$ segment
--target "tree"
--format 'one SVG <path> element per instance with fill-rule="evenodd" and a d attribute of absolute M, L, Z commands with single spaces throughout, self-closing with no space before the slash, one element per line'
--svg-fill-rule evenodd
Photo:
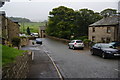
<path fill-rule="evenodd" d="M 105 17 L 113 15 L 117 13 L 117 10 L 116 9 L 112 9 L 108 8 L 109 9 L 106 9 L 100 12 L 101 15 Z"/>
<path fill-rule="evenodd" d="M 88 26 L 93 23 L 101 19 L 102 17 L 99 13 L 95 12 L 92 10 L 85 9 L 81 9 L 78 11 L 74 11 L 73 9 L 62 6 L 61 6 L 57 8 L 55 8 L 48 14 L 50 14 L 48 22 L 48 26 L 46 30 L 48 35 L 57 37 L 61 38 L 70 39 L 72 35 L 73 36 L 75 37 L 73 38 L 78 38 L 82 36 L 87 36 L 88 34 Z"/>
<path fill-rule="evenodd" d="M 31 34 L 30 29 L 31 28 L 27 27 L 27 34 L 30 35 Z"/>
<path fill-rule="evenodd" d="M 76 27 L 77 25 L 76 36 L 78 37 L 83 36 L 87 36 L 88 34 L 88 26 L 93 23 L 101 19 L 103 17 L 99 15 L 100 14 L 93 11 L 94 10 L 85 9 L 81 9 L 78 11 L 76 11 Z"/>
<path fill-rule="evenodd" d="M 18 50 L 21 42 L 20 37 L 13 37 L 11 43 L 12 41 L 12 45 L 18 47 Z"/>
<path fill-rule="evenodd" d="M 72 33 L 71 29 L 75 26 L 73 25 L 74 21 L 74 10 L 63 6 L 59 6 L 61 7 L 55 8 L 48 14 L 50 14 L 49 19 L 47 31 L 49 35 L 57 37 L 69 39 Z"/>

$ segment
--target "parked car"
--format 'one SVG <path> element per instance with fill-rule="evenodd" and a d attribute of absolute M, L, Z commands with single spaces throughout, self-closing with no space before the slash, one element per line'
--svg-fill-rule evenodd
<path fill-rule="evenodd" d="M 42 46 L 42 40 L 40 38 L 36 38 L 36 44 L 41 44 Z"/>
<path fill-rule="evenodd" d="M 77 48 L 84 49 L 84 42 L 83 44 L 82 40 L 72 40 L 68 45 L 71 50 L 72 47 L 73 50 Z"/>
<path fill-rule="evenodd" d="M 110 42 L 109 44 L 115 48 L 120 48 L 120 42 Z"/>
<path fill-rule="evenodd" d="M 33 37 L 38 38 L 38 35 L 40 34 L 36 33 L 31 33 L 31 37 L 32 35 Z"/>
<path fill-rule="evenodd" d="M 102 58 L 106 58 L 111 57 L 120 56 L 120 50 L 115 48 L 109 44 L 105 43 L 98 43 L 94 45 L 93 45 L 90 50 L 92 55 L 98 55 L 102 57 Z"/>
<path fill-rule="evenodd" d="M 27 37 L 27 35 L 25 34 L 19 34 L 20 37 Z"/>

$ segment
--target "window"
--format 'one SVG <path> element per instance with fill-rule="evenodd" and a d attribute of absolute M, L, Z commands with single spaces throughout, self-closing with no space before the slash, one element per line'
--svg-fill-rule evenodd
<path fill-rule="evenodd" d="M 105 38 L 102 37 L 101 40 L 104 44 L 105 42 Z"/>
<path fill-rule="evenodd" d="M 92 36 L 92 41 L 95 41 L 95 36 Z"/>
<path fill-rule="evenodd" d="M 107 37 L 106 40 L 107 43 L 111 41 L 111 38 L 109 37 Z"/>
<path fill-rule="evenodd" d="M 76 41 L 72 41 L 69 43 L 74 43 Z"/>
<path fill-rule="evenodd" d="M 107 33 L 110 33 L 111 32 L 111 28 L 109 27 L 107 27 Z"/>
<path fill-rule="evenodd" d="M 82 41 L 76 41 L 76 43 L 82 43 Z"/>
<path fill-rule="evenodd" d="M 92 31 L 95 32 L 95 27 L 94 28 L 93 26 Z"/>
<path fill-rule="evenodd" d="M 45 33 L 45 30 L 40 30 L 44 33 Z"/>

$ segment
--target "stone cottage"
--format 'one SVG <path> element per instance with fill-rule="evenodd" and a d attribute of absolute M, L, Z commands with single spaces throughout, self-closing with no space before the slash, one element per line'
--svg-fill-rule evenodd
<path fill-rule="evenodd" d="M 14 22 L 7 18 L 7 23 L 8 21 L 7 25 L 8 29 L 8 39 L 11 43 L 12 38 L 17 37 L 19 36 L 20 30 L 19 31 L 20 24 L 19 26 L 18 22 Z"/>
<path fill-rule="evenodd" d="M 11 40 L 14 36 L 15 37 L 19 36 L 19 29 L 20 25 L 16 22 L 14 22 L 9 19 L 5 16 L 5 12 L 4 11 L 0 11 L 0 29 L 1 27 L 0 31 L 1 29 L 0 33 L 0 37 L 6 40 L 11 42 Z"/>
<path fill-rule="evenodd" d="M 46 36 L 46 32 L 45 34 L 46 27 L 44 26 L 40 26 L 39 29 L 39 34 L 41 38 L 45 38 Z"/>
<path fill-rule="evenodd" d="M 89 34 L 89 39 L 94 42 L 105 42 L 118 41 L 119 39 L 118 35 L 119 37 L 119 21 L 118 20 L 119 18 L 116 14 L 115 16 L 105 17 L 102 19 L 90 25 L 89 26 L 88 32 L 89 30 L 88 34 L 89 32 L 88 36 Z"/>

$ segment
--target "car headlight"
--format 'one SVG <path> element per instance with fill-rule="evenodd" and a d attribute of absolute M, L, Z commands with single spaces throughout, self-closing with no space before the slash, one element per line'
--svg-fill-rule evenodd
<path fill-rule="evenodd" d="M 106 53 L 110 53 L 109 54 L 113 52 L 109 51 L 106 51 Z"/>

